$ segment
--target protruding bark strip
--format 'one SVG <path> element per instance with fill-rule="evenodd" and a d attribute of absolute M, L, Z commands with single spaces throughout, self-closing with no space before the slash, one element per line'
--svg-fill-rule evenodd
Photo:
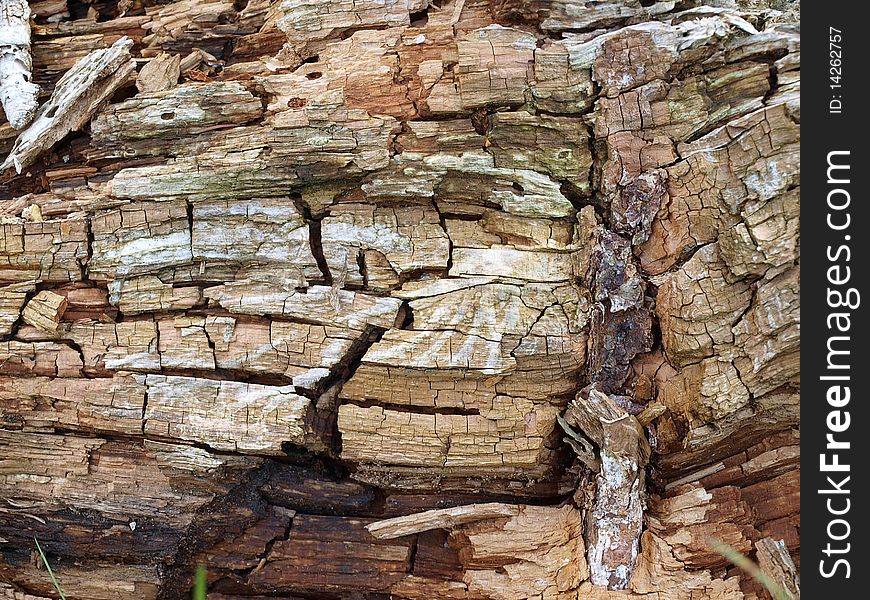
<path fill-rule="evenodd" d="M 600 470 L 597 476 L 595 497 L 586 528 L 588 560 L 591 583 L 614 589 L 625 589 L 637 564 L 642 530 L 645 487 L 644 468 L 649 458 L 650 448 L 644 431 L 637 419 L 618 405 L 615 399 L 592 387 L 581 392 L 566 412 L 565 421 L 569 427 L 576 425 L 599 449 Z M 572 437 L 579 437 L 578 433 L 568 430 Z"/>
<path fill-rule="evenodd" d="M 37 110 L 39 87 L 32 82 L 31 33 L 29 20 L 31 12 L 27 0 L 0 0 L 0 102 L 11 126 L 19 130 L 27 126 L 33 118 Z"/>

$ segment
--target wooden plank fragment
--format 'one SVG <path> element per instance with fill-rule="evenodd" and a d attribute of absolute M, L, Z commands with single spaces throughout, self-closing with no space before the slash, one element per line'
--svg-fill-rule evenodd
<path fill-rule="evenodd" d="M 39 154 L 49 149 L 71 131 L 77 131 L 88 121 L 100 105 L 114 93 L 119 87 L 128 82 L 134 70 L 134 64 L 130 59 L 131 40 L 123 37 L 106 50 L 98 50 L 85 57 L 61 78 L 48 102 L 40 108 L 29 127 L 19 136 L 9 154 L 0 167 L 0 172 L 14 166 L 18 174 L 33 162 Z"/>

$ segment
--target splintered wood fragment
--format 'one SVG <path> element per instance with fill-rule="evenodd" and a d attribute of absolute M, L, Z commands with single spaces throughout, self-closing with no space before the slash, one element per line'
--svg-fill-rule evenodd
<path fill-rule="evenodd" d="M 586 534 L 590 580 L 595 585 L 606 586 L 610 589 L 625 589 L 637 564 L 643 526 L 644 488 L 644 468 L 650 456 L 650 448 L 643 428 L 635 417 L 628 413 L 610 396 L 590 387 L 581 391 L 565 414 L 567 425 L 576 426 L 600 448 L 600 470 L 597 474 L 595 500 L 587 521 Z"/>
<path fill-rule="evenodd" d="M 161 53 L 145 64 L 141 69 L 137 77 L 136 86 L 139 91 L 144 93 L 168 90 L 176 85 L 181 74 L 180 63 L 180 56 Z"/>
<path fill-rule="evenodd" d="M 79 129 L 88 122 L 101 104 L 130 79 L 135 70 L 134 62 L 130 58 L 130 51 L 133 41 L 124 36 L 107 49 L 95 50 L 83 58 L 59 80 L 51 97 L 38 111 L 33 122 L 18 138 L 8 156 L 0 167 L 0 173 L 13 166 L 18 173 L 34 162 L 37 156 L 51 147 L 69 133 Z"/>
<path fill-rule="evenodd" d="M 366 526 L 367 530 L 375 537 L 379 539 L 390 539 L 436 529 L 446 529 L 465 524 L 488 519 L 517 516 L 519 512 L 519 506 L 492 502 L 490 503 L 474 504 L 444 509 L 435 509 L 415 514 L 377 521 Z"/>
<path fill-rule="evenodd" d="M 756 542 L 757 559 L 762 572 L 779 585 L 782 590 L 793 600 L 799 600 L 800 596 L 799 573 L 784 541 L 766 537 Z"/>
<path fill-rule="evenodd" d="M 27 0 L 0 0 L 0 100 L 9 123 L 15 129 L 21 130 L 30 123 L 37 111 L 39 87 L 32 82 L 31 33 L 29 20 L 31 12 Z"/>
<path fill-rule="evenodd" d="M 56 331 L 60 321 L 68 305 L 68 301 L 66 297 L 47 290 L 38 293 L 25 307 L 22 314 L 23 320 L 27 323 L 42 330 L 49 332 Z"/>

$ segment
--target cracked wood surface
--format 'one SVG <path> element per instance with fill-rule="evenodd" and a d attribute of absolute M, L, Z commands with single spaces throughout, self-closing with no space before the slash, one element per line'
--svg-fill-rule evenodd
<path fill-rule="evenodd" d="M 73 3 L 31 3 L 33 78 L 42 93 L 36 119 L 19 134 L 0 112 L 0 485 L 0 599 L 50 598 L 52 585 L 30 549 L 38 537 L 68 596 L 85 600 L 187 598 L 195 564 L 208 564 L 209 598 L 246 598 L 536 600 L 767 600 L 766 592 L 706 545 L 711 535 L 752 556 L 771 577 L 795 592 L 799 574 L 799 236 L 800 46 L 797 4 L 767 1 L 675 2 L 532 0 L 276 0 Z"/>

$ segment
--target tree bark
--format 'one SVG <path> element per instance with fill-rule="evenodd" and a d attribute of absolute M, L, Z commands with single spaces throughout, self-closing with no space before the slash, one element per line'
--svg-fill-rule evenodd
<path fill-rule="evenodd" d="M 762 600 L 768 593 L 712 548 L 715 538 L 748 555 L 795 598 L 799 597 L 799 42 L 797 5 L 787 1 L 335 0 L 46 1 L 33 3 L 33 80 L 43 90 L 36 118 L 19 133 L 0 120 L 3 191 L 0 227 L 0 599 L 54 598 L 53 586 L 32 542 L 37 537 L 67 597 L 83 600 L 188 598 L 197 563 L 207 566 L 210 599 L 431 599 Z"/>

